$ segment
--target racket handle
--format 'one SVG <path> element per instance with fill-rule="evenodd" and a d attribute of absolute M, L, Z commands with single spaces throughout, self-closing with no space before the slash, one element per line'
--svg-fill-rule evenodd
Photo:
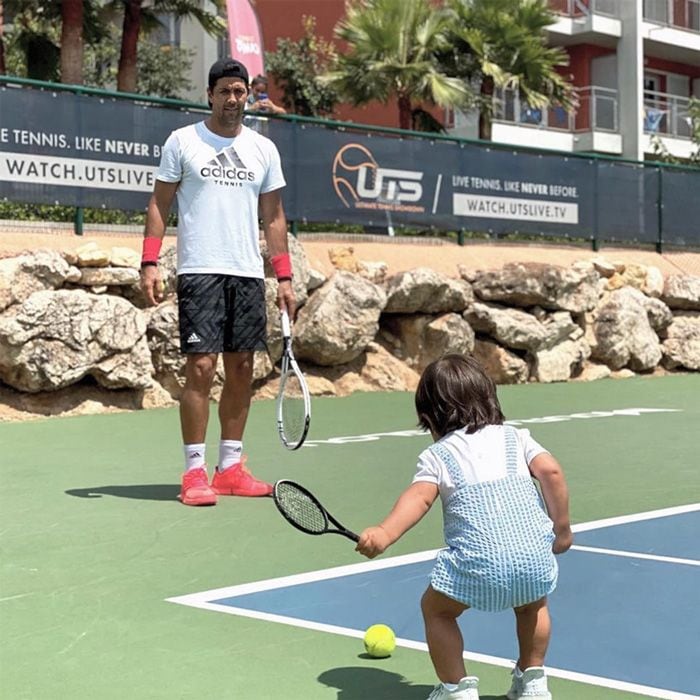
<path fill-rule="evenodd" d="M 280 316 L 282 333 L 284 337 L 289 338 L 291 335 L 291 331 L 290 322 L 288 314 L 286 310 L 282 310 Z"/>

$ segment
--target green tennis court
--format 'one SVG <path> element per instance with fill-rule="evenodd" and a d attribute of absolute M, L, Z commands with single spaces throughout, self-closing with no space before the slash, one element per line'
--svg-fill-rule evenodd
<path fill-rule="evenodd" d="M 435 682 L 428 654 L 419 647 L 400 646 L 389 660 L 367 659 L 357 637 L 255 617 L 229 614 L 168 602 L 171 598 L 247 584 L 254 593 L 259 582 L 365 562 L 344 537 L 307 537 L 287 526 L 269 499 L 223 498 L 216 508 L 185 508 L 177 500 L 182 459 L 177 411 L 166 410 L 0 424 L 2 452 L 0 620 L 1 624 L 0 696 L 11 700 L 196 698 L 425 699 Z M 697 435 L 700 422 L 700 375 L 678 375 L 662 377 L 498 388 L 506 417 L 531 431 L 564 464 L 572 495 L 572 519 L 579 524 L 700 502 Z M 416 435 L 412 394 L 396 393 L 313 399 L 309 446 L 294 453 L 283 449 L 277 437 L 273 401 L 254 403 L 244 446 L 255 474 L 270 481 L 287 476 L 311 488 L 335 516 L 356 532 L 382 517 L 411 478 L 418 452 L 429 443 L 429 436 Z M 601 700 L 651 696 L 585 681 L 553 675 L 549 685 L 557 700 Z M 434 550 L 442 545 L 441 512 L 436 508 L 382 559 Z M 470 671 L 481 677 L 481 699 L 502 699 L 510 678 L 502 664 L 469 661 Z M 327 589 L 328 605 L 340 605 L 361 620 L 378 592 L 369 588 L 352 592 L 356 612 Z M 579 641 L 556 623 L 550 652 Z M 676 552 L 698 582 L 697 555 Z M 215 420 L 209 430 L 209 459 L 214 459 L 218 437 Z M 417 598 L 401 613 L 407 620 L 420 618 Z M 667 596 L 681 595 L 669 566 Z M 666 687 L 661 697 L 694 697 L 685 691 Z M 663 542 L 675 544 L 672 521 Z M 583 584 L 573 576 L 565 581 L 570 589 Z M 620 584 L 610 576 L 611 595 Z M 640 658 L 640 668 L 657 660 Z M 293 590 L 286 603 L 296 606 Z M 697 636 L 686 653 L 697 649 Z"/>

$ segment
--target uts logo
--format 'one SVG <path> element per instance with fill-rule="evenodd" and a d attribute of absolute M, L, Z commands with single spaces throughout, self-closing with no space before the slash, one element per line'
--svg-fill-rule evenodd
<path fill-rule="evenodd" d="M 219 153 L 204 166 L 200 171 L 200 175 L 204 178 L 213 178 L 219 184 L 230 186 L 241 186 L 241 181 L 253 182 L 255 176 L 253 172 L 248 170 L 236 152 L 233 146 L 230 146 Z"/>
<path fill-rule="evenodd" d="M 384 209 L 394 211 L 424 211 L 424 207 L 402 204 L 417 202 L 422 198 L 423 190 L 421 183 L 423 176 L 422 172 L 380 167 L 370 151 L 363 145 L 353 143 L 343 146 L 337 153 L 333 162 L 332 182 L 336 193 L 347 208 Z"/>

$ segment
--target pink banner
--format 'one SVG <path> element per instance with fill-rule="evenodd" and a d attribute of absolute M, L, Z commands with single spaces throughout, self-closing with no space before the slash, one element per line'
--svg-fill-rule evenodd
<path fill-rule="evenodd" d="M 231 56 L 241 62 L 247 67 L 251 80 L 257 75 L 264 74 L 264 63 L 262 34 L 256 12 L 248 0 L 227 0 L 228 27 Z"/>

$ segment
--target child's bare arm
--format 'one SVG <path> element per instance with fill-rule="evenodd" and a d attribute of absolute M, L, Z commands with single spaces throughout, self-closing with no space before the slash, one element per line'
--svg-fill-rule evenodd
<path fill-rule="evenodd" d="M 552 520 L 555 537 L 553 545 L 553 550 L 556 554 L 565 552 L 570 548 L 573 542 L 573 537 L 570 526 L 568 489 L 562 469 L 557 460 L 550 453 L 540 453 L 530 462 L 529 467 L 531 474 L 539 481 L 549 516 Z"/>
<path fill-rule="evenodd" d="M 369 558 L 373 558 L 382 553 L 420 520 L 429 510 L 438 495 L 438 485 L 427 482 L 416 482 L 403 492 L 390 513 L 380 525 L 365 529 L 361 534 L 356 550 Z"/>

